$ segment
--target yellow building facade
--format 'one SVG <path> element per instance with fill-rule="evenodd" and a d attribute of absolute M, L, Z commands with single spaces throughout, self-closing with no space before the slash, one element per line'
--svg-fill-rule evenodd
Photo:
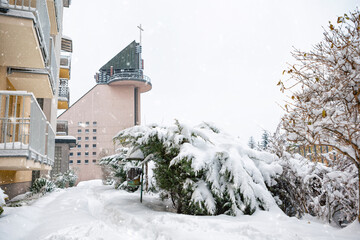
<path fill-rule="evenodd" d="M 11 0 L 7 1 L 0 1 L 0 186 L 10 198 L 27 191 L 33 179 L 40 175 L 40 171 L 47 174 L 51 169 L 54 159 L 56 121 L 60 84 L 60 68 L 62 41 L 62 25 L 63 7 L 69 7 L 69 1 L 57 0 Z M 67 98 L 61 98 L 65 102 Z"/>

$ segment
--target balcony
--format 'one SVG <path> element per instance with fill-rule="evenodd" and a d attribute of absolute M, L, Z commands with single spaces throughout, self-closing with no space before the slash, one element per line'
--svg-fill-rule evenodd
<path fill-rule="evenodd" d="M 57 35 L 60 29 L 60 26 L 61 22 L 60 17 L 62 16 L 63 2 L 62 0 L 47 0 L 47 5 L 49 16 L 50 21 L 51 25 L 50 32 L 52 35 Z"/>
<path fill-rule="evenodd" d="M 69 56 L 61 55 L 60 60 L 60 73 L 59 77 L 62 78 L 66 79 L 70 79 L 71 60 L 71 57 Z"/>
<path fill-rule="evenodd" d="M 59 91 L 58 100 L 58 109 L 68 109 L 69 105 L 69 104 L 70 96 L 69 98 L 70 92 L 69 94 L 68 80 L 66 79 L 60 79 Z"/>
<path fill-rule="evenodd" d="M 0 51 L 5 54 L 0 55 L 0 64 L 6 66 L 32 68 L 44 68 L 49 61 L 50 35 L 50 23 L 46 0 L 10 0 L 7 5 L 6 1 L 0 1 L 0 8 L 5 9 L 5 13 L 0 13 L 0 28 L 3 30 L 0 34 L 0 42 L 5 43 L 0 45 Z"/>
<path fill-rule="evenodd" d="M 5 170 L 50 170 L 54 160 L 55 138 L 55 133 L 45 116 L 43 112 L 32 93 L 27 93 L 20 91 L 0 91 L 0 104 L 1 108 L 0 117 L 0 169 Z"/>
<path fill-rule="evenodd" d="M 108 74 L 107 72 L 102 72 L 96 75 L 96 82 L 99 84 L 120 85 L 132 85 L 139 88 L 140 92 L 146 92 L 152 89 L 151 80 L 151 79 L 143 74 L 141 70 L 137 71 L 124 71 L 112 74 Z"/>
<path fill-rule="evenodd" d="M 50 4 L 45 0 L 2 0 L 0 3 L 0 29 L 0 53 L 0 66 L 6 66 L 9 70 L 9 80 L 14 86 L 16 90 L 23 90 L 34 93 L 37 98 L 52 98 L 55 92 L 58 73 L 54 48 L 50 35 L 52 24 L 49 17 L 51 15 L 49 12 Z M 54 13 L 57 17 L 56 22 L 60 23 L 58 17 L 62 8 L 62 2 L 57 0 L 51 1 L 54 6 Z M 40 82 L 42 91 L 33 91 L 34 86 L 39 86 Z M 35 79 L 39 83 L 34 84 Z M 61 6 L 60 10 L 55 10 Z"/>
<path fill-rule="evenodd" d="M 56 61 L 56 57 L 53 44 L 51 41 L 50 61 L 49 66 L 44 69 L 38 69 L 16 68 L 8 68 L 8 73 L 7 77 L 11 83 L 17 91 L 23 91 L 32 92 L 36 98 L 52 98 L 55 92 L 57 85 L 58 73 L 58 69 Z"/>

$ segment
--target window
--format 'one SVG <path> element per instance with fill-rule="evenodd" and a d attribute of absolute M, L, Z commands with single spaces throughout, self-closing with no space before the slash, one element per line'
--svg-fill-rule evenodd
<path fill-rule="evenodd" d="M 89 144 L 85 144 L 85 148 L 88 148 L 89 146 Z"/>
<path fill-rule="evenodd" d="M 78 133 L 81 133 L 83 131 L 80 129 L 78 129 Z"/>
<path fill-rule="evenodd" d="M 93 140 L 96 140 L 98 138 L 95 136 L 93 136 Z"/>
<path fill-rule="evenodd" d="M 81 148 L 81 144 L 79 144 L 78 143 L 77 148 Z"/>
<path fill-rule="evenodd" d="M 72 164 L 73 164 L 73 160 L 69 160 L 69 163 Z"/>
<path fill-rule="evenodd" d="M 89 139 L 89 137 L 85 137 L 85 141 L 88 141 Z"/>
<path fill-rule="evenodd" d="M 81 156 L 81 152 L 77 152 L 77 156 Z"/>
<path fill-rule="evenodd" d="M 89 121 L 87 121 L 86 123 L 87 127 L 89 125 Z"/>
<path fill-rule="evenodd" d="M 69 152 L 71 153 L 68 155 L 73 156 L 73 152 Z"/>
<path fill-rule="evenodd" d="M 93 152 L 92 155 L 95 156 L 96 154 L 96 152 Z"/>
<path fill-rule="evenodd" d="M 89 152 L 85 152 L 85 156 L 89 156 Z"/>
<path fill-rule="evenodd" d="M 77 137 L 77 140 L 81 140 L 81 137 Z"/>
<path fill-rule="evenodd" d="M 96 133 L 98 131 L 95 129 L 93 129 L 93 133 Z"/>
<path fill-rule="evenodd" d="M 89 133 L 89 129 L 85 129 L 85 133 Z"/>
<path fill-rule="evenodd" d="M 97 124 L 96 120 L 95 122 L 94 120 L 93 125 L 96 126 Z"/>
<path fill-rule="evenodd" d="M 78 126 L 81 126 L 82 124 L 82 122 L 78 122 Z"/>
<path fill-rule="evenodd" d="M 77 160 L 77 164 L 81 164 L 81 160 Z"/>
<path fill-rule="evenodd" d="M 89 162 L 89 160 L 85 160 L 85 164 L 88 164 Z"/>
<path fill-rule="evenodd" d="M 95 163 L 96 163 L 96 159 L 93 159 L 92 162 Z"/>
<path fill-rule="evenodd" d="M 91 145 L 94 147 L 92 148 L 96 148 L 96 144 Z"/>

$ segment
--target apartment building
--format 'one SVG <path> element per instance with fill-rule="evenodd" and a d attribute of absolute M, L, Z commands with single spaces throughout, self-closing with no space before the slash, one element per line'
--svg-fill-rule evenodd
<path fill-rule="evenodd" d="M 0 186 L 10 198 L 26 191 L 35 177 L 39 176 L 41 171 L 46 174 L 51 170 L 54 162 L 55 140 L 59 87 L 59 78 L 60 54 L 62 46 L 62 28 L 63 8 L 70 6 L 70 0 L 1 0 L 0 5 Z"/>
<path fill-rule="evenodd" d="M 325 165 L 329 165 L 329 160 L 333 162 L 334 161 L 336 161 L 338 157 L 338 153 L 333 147 L 325 145 L 324 146 L 320 145 L 302 145 L 300 146 L 296 146 L 293 152 L 295 152 L 308 159 L 311 161 L 324 163 Z"/>
<path fill-rule="evenodd" d="M 58 117 L 58 121 L 67 121 L 69 135 L 76 137 L 77 143 L 77 147 L 70 150 L 69 163 L 70 167 L 76 171 L 79 177 L 77 181 L 81 181 L 102 178 L 102 172 L 101 168 L 98 164 L 98 160 L 103 157 L 115 153 L 115 149 L 112 138 L 121 130 L 141 123 L 140 114 L 140 94 L 151 90 L 152 86 L 149 78 L 143 74 L 143 61 L 141 57 L 141 46 L 138 42 L 133 41 L 103 66 L 95 76 L 96 80 L 96 85 L 85 94 L 68 109 Z"/>

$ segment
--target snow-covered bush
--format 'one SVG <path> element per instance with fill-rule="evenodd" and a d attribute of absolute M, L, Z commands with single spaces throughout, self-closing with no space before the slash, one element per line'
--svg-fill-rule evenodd
<path fill-rule="evenodd" d="M 283 168 L 282 174 L 277 176 L 276 180 L 277 184 L 269 187 L 279 206 L 287 215 L 292 216 L 301 217 L 305 214 L 310 214 L 328 222 L 343 226 L 355 220 L 358 202 L 358 197 L 356 189 L 358 188 L 357 168 L 344 156 L 338 155 L 336 162 L 331 161 L 327 153 L 321 155 L 329 161 L 326 162 L 331 163 L 328 167 L 321 163 L 313 162 L 297 154 L 291 154 L 293 148 L 293 144 L 285 140 L 286 136 L 281 133 L 281 129 L 279 124 L 278 130 L 269 138 L 269 147 L 267 150 L 275 154 L 279 157 L 278 162 Z"/>
<path fill-rule="evenodd" d="M 34 194 L 38 194 L 39 193 L 43 195 L 49 192 L 51 192 L 55 190 L 55 186 L 54 182 L 51 181 L 45 178 L 41 177 L 42 178 L 38 178 L 34 181 L 29 190 Z"/>
<path fill-rule="evenodd" d="M 54 174 L 53 180 L 55 185 L 59 188 L 72 187 L 74 186 L 78 177 L 77 177 L 76 173 L 72 170 L 67 170 L 67 171 L 63 173 L 59 173 L 55 175 Z"/>
<path fill-rule="evenodd" d="M 3 210 L 2 206 L 5 205 L 5 201 L 8 197 L 0 187 L 0 215 L 2 214 L 4 210 Z"/>
<path fill-rule="evenodd" d="M 279 160 L 279 164 L 283 167 L 283 173 L 276 178 L 277 184 L 269 188 L 275 197 L 279 206 L 287 215 L 301 217 L 305 214 L 310 214 L 330 223 L 334 223 L 340 226 L 345 226 L 356 219 L 358 199 L 357 192 L 357 172 L 355 167 L 341 171 L 337 170 L 332 167 L 328 167 L 320 163 L 315 163 L 308 160 L 297 154 L 291 156 L 288 152 Z"/>
<path fill-rule="evenodd" d="M 275 162 L 276 156 L 265 152 L 258 152 L 245 147 L 238 143 L 237 139 L 223 133 L 213 125 L 204 123 L 196 127 L 189 127 L 176 121 L 175 125 L 167 126 L 136 126 L 122 131 L 114 138 L 122 147 L 131 147 L 134 151 L 141 150 L 146 160 L 155 161 L 154 174 L 158 190 L 162 191 L 162 196 L 170 198 L 179 213 L 206 215 L 227 214 L 231 215 L 246 214 L 251 214 L 258 209 L 267 210 L 276 203 L 265 185 L 271 186 L 275 183 L 272 179 L 275 175 L 281 173 L 281 167 Z"/>
<path fill-rule="evenodd" d="M 104 183 L 107 184 L 113 184 L 116 189 L 122 189 L 130 191 L 134 191 L 139 188 L 128 186 L 126 182 L 127 178 L 126 174 L 129 169 L 135 167 L 141 167 L 139 160 L 128 160 L 129 154 L 129 149 L 125 147 L 119 149 L 117 154 L 105 157 L 100 160 L 99 164 L 107 169 L 108 173 Z"/>

